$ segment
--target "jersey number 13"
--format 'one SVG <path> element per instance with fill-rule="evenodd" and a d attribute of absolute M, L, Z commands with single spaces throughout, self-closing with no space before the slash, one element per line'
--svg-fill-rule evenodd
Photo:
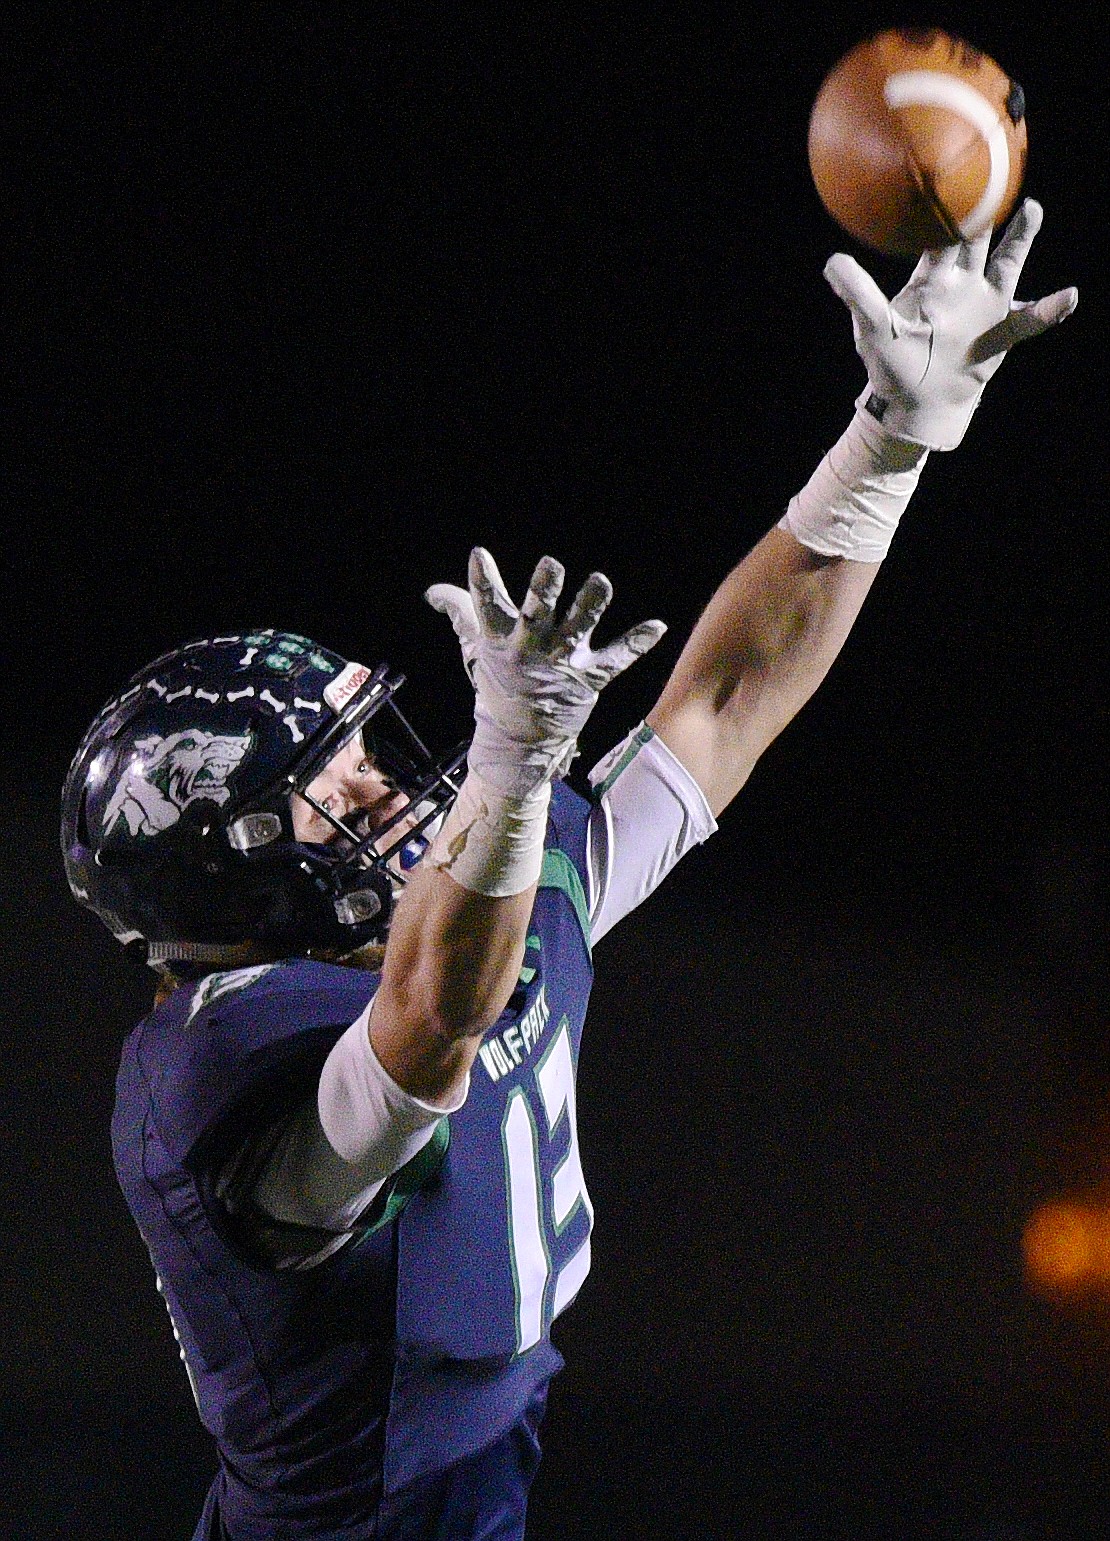
<path fill-rule="evenodd" d="M 509 1241 L 515 1293 L 518 1354 L 539 1342 L 547 1326 L 573 1300 L 589 1270 L 593 1209 L 583 1179 L 576 1122 L 575 1075 L 568 1028 L 565 1017 L 548 1049 L 533 1071 L 545 1119 L 545 1153 L 564 1116 L 569 1122 L 569 1148 L 545 1181 L 544 1173 L 551 1163 L 541 1159 L 541 1137 L 528 1095 L 517 1085 L 508 1098 L 502 1124 L 502 1140 L 508 1197 Z M 553 1248 L 582 1205 L 589 1224 L 583 1241 L 555 1275 L 553 1288 Z"/>

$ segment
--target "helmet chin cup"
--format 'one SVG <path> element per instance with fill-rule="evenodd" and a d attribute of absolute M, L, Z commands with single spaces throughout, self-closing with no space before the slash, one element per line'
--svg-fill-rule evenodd
<path fill-rule="evenodd" d="M 295 634 L 266 630 L 192 641 L 141 669 L 96 717 L 74 759 L 63 790 L 62 847 L 71 892 L 126 944 L 142 940 L 151 959 L 191 959 L 243 947 L 280 957 L 331 948 L 341 954 L 385 939 L 397 890 L 458 792 L 466 746 L 436 758 L 394 702 L 405 679 L 383 663 L 371 671 Z M 377 832 L 338 827 L 335 841 L 311 846 L 296 841 L 290 801 L 358 734 L 404 801 Z"/>

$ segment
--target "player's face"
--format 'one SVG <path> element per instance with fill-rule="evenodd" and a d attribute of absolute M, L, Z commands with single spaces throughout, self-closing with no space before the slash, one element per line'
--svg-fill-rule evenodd
<path fill-rule="evenodd" d="M 406 802 L 405 796 L 393 787 L 365 751 L 360 736 L 355 736 L 307 787 L 308 794 L 336 817 L 363 824 L 371 831 L 381 828 Z M 340 837 L 331 824 L 303 798 L 294 794 L 292 801 L 293 826 L 297 841 L 321 844 L 331 843 Z M 413 827 L 417 817 L 410 815 L 390 829 L 387 839 L 389 845 Z"/>

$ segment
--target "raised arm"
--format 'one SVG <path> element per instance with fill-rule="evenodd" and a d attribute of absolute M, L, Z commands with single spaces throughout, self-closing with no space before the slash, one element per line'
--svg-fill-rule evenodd
<path fill-rule="evenodd" d="M 852 422 L 786 513 L 713 595 L 648 721 L 699 782 L 716 813 L 736 794 L 762 752 L 818 685 L 842 646 L 877 571 L 930 448 L 950 449 L 960 442 L 984 386 L 1011 346 L 1060 320 L 1075 306 L 1075 290 L 1061 291 L 1031 305 L 1013 302 L 1018 277 L 1041 218 L 1040 206 L 1026 201 L 988 262 L 988 238 L 924 256 L 904 289 L 890 303 L 850 256 L 833 256 L 825 276 L 848 306 L 869 380 Z M 541 857 L 551 778 L 566 770 L 578 735 L 604 684 L 659 638 L 663 625 L 650 621 L 596 653 L 590 638 L 612 592 L 605 578 L 592 574 L 561 622 L 554 613 L 564 573 L 552 558 L 541 560 L 520 610 L 511 602 L 490 555 L 477 548 L 470 559 L 469 591 L 438 584 L 428 596 L 454 623 L 476 691 L 475 732 L 464 787 L 426 862 L 397 909 L 369 1034 L 383 1065 L 407 1092 L 434 1100 L 456 1095 L 483 1033 L 504 1007 L 517 979 Z"/>
<path fill-rule="evenodd" d="M 592 649 L 592 634 L 611 597 L 611 586 L 601 574 L 591 574 L 560 621 L 555 612 L 563 581 L 563 567 L 549 556 L 540 561 L 521 609 L 510 600 L 491 556 L 477 547 L 470 558 L 469 591 L 441 584 L 428 591 L 429 602 L 451 616 L 475 690 L 475 729 L 463 788 L 427 858 L 396 908 L 369 1034 L 382 1065 L 408 1093 L 431 1100 L 451 1099 L 463 1084 L 482 1035 L 505 1007 L 518 978 L 542 856 L 552 778 L 568 769 L 578 735 L 605 684 L 659 639 L 665 629 L 661 622 L 647 621 L 599 651 Z"/>
<path fill-rule="evenodd" d="M 698 781 L 714 814 L 719 814 L 743 786 L 760 755 L 819 685 L 844 642 L 878 571 L 878 564 L 824 557 L 807 549 L 786 531 L 773 528 L 721 584 L 698 622 L 648 722 Z"/>
<path fill-rule="evenodd" d="M 744 784 L 758 757 L 816 689 L 841 648 L 879 568 L 930 448 L 950 450 L 960 442 L 985 385 L 1012 345 L 1064 319 L 1076 307 L 1076 290 L 1065 289 L 1032 304 L 1013 301 L 1018 278 L 1042 217 L 1040 206 L 1026 200 L 988 261 L 989 237 L 924 255 L 904 289 L 889 303 L 855 260 L 841 253 L 830 259 L 824 275 L 851 311 L 857 348 L 869 376 L 851 425 L 790 505 L 786 516 L 727 577 L 701 616 L 648 722 L 697 779 L 718 814 Z"/>

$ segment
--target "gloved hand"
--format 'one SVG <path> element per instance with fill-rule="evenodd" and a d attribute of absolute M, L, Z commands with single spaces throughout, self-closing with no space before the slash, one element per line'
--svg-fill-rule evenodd
<path fill-rule="evenodd" d="M 858 400 L 895 437 L 944 451 L 958 446 L 986 384 L 1012 346 L 1064 320 L 1077 305 L 1077 290 L 1069 287 L 1032 303 L 1013 300 L 1021 271 L 1043 217 L 1041 205 L 1027 198 L 1014 216 L 988 262 L 990 231 L 976 240 L 923 254 L 906 286 L 889 303 L 871 276 L 851 257 L 840 252 L 829 259 L 824 271 L 828 283 L 851 310 L 856 349 L 867 369 L 869 385 Z"/>
<path fill-rule="evenodd" d="M 435 584 L 425 592 L 429 603 L 452 620 L 475 691 L 475 732 L 468 761 L 479 776 L 511 797 L 523 797 L 567 771 L 575 752 L 576 740 L 604 686 L 659 641 L 667 627 L 659 620 L 646 621 L 596 652 L 591 645 L 591 636 L 612 595 L 612 584 L 600 573 L 590 574 L 561 622 L 556 621 L 555 608 L 564 580 L 564 567 L 549 556 L 539 560 L 520 610 L 511 601 L 492 556 L 481 547 L 471 551 L 468 574 L 469 592 L 451 584 Z"/>

